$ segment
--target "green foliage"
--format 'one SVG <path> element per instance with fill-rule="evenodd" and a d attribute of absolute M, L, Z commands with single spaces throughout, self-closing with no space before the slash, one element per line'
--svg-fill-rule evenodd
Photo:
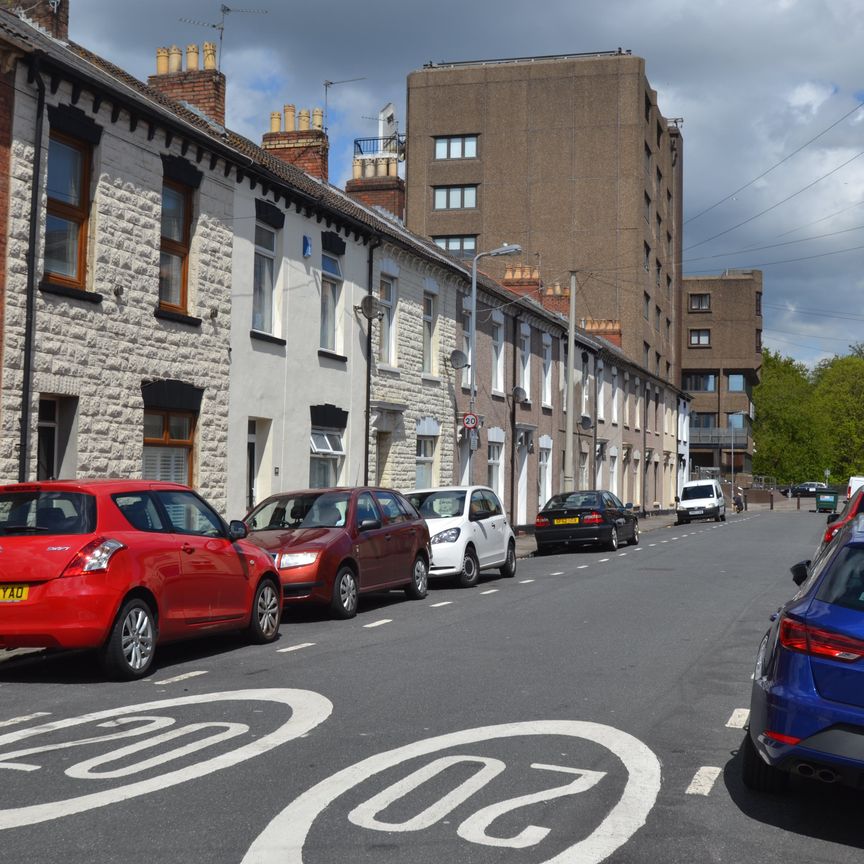
<path fill-rule="evenodd" d="M 753 473 L 773 476 L 783 483 L 822 478 L 826 467 L 831 473 L 829 482 L 843 484 L 850 475 L 864 473 L 864 342 L 851 346 L 851 355 L 821 361 L 810 374 L 804 365 L 774 352 L 764 351 L 760 385 L 754 389 L 753 398 L 755 410 L 754 437 L 757 449 L 753 459 Z"/>

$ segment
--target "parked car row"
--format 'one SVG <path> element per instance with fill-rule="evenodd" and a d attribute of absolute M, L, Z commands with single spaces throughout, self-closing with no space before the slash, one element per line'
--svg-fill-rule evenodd
<path fill-rule="evenodd" d="M 427 595 L 429 577 L 447 576 L 466 588 L 476 584 L 481 570 L 496 568 L 507 578 L 516 573 L 515 539 L 496 494 L 486 487 L 456 487 L 401 493 L 391 489 L 369 487 L 303 490 L 270 496 L 242 519 L 228 523 L 194 491 L 180 484 L 145 481 L 57 481 L 0 486 L 0 647 L 95 648 L 107 674 L 120 679 L 140 679 L 151 669 L 157 644 L 232 630 L 244 630 L 252 642 L 267 643 L 277 639 L 283 607 L 297 603 L 325 603 L 337 619 L 355 616 L 362 593 L 401 588 L 411 600 Z"/>

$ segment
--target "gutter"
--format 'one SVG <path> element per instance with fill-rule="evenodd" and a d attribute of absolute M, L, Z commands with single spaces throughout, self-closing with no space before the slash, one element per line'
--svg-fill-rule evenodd
<path fill-rule="evenodd" d="M 33 340 L 35 328 L 35 306 L 37 283 L 36 253 L 42 180 L 42 146 L 45 106 L 45 85 L 40 75 L 40 56 L 35 54 L 30 65 L 28 80 L 35 83 L 38 91 L 34 137 L 34 161 L 31 190 L 30 222 L 28 236 L 28 248 L 26 258 L 27 273 L 26 306 L 20 424 L 18 482 L 25 482 L 27 478 L 27 467 L 30 442 L 30 405 L 32 397 Z"/>

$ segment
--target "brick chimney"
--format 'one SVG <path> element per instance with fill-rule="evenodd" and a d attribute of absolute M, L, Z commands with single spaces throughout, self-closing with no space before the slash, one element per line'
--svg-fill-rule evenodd
<path fill-rule="evenodd" d="M 186 49 L 186 67 L 184 71 L 182 52 L 178 46 L 157 49 L 156 63 L 157 69 L 156 74 L 148 77 L 148 85 L 174 100 L 190 105 L 221 126 L 225 125 L 226 78 L 217 68 L 216 57 L 216 43 L 206 41 L 203 46 L 203 69 L 199 67 L 199 45 L 189 44 Z"/>
<path fill-rule="evenodd" d="M 536 300 L 541 300 L 541 282 L 539 269 L 520 264 L 513 265 L 507 264 L 505 274 L 501 280 L 501 285 L 513 293 L 525 296 L 530 296 Z"/>
<path fill-rule="evenodd" d="M 262 148 L 281 160 L 294 165 L 305 172 L 326 182 L 328 179 L 329 139 L 323 127 L 323 110 L 317 107 L 311 112 L 307 109 L 301 109 L 298 113 L 293 104 L 284 105 L 284 129 L 282 125 L 282 117 L 278 111 L 270 114 L 270 131 L 262 136 Z"/>
<path fill-rule="evenodd" d="M 49 2 L 49 0 L 38 0 L 34 2 L 24 3 L 19 0 L 3 0 L 0 6 L 39 26 L 54 38 L 64 42 L 68 41 L 69 5 L 69 0 L 60 0 L 56 3 Z"/>
<path fill-rule="evenodd" d="M 405 181 L 398 176 L 398 161 L 396 157 L 384 155 L 372 157 L 355 157 L 353 164 L 353 178 L 346 183 L 346 193 L 368 207 L 384 209 L 403 222 L 405 217 Z"/>
<path fill-rule="evenodd" d="M 583 323 L 583 328 L 586 332 L 603 338 L 619 347 L 622 347 L 622 334 L 621 321 L 616 319 L 586 319 Z"/>

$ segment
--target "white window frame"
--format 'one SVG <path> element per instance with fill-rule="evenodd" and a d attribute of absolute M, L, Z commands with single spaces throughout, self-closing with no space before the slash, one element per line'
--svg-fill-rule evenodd
<path fill-rule="evenodd" d="M 619 421 L 619 375 L 618 368 L 613 366 L 611 370 L 611 421 L 614 425 L 618 425 Z"/>
<path fill-rule="evenodd" d="M 383 314 L 380 320 L 378 358 L 380 363 L 386 366 L 397 366 L 396 343 L 396 317 L 398 305 L 398 290 L 395 278 L 386 274 L 381 274 L 379 281 L 379 305 Z"/>
<path fill-rule="evenodd" d="M 433 210 L 477 209 L 477 192 L 478 188 L 476 184 L 461 186 L 445 186 L 433 187 Z"/>
<path fill-rule="evenodd" d="M 503 393 L 504 385 L 504 317 L 502 313 L 493 310 L 492 317 L 491 347 L 492 355 L 492 370 L 491 388 L 493 392 Z"/>
<path fill-rule="evenodd" d="M 341 317 L 343 278 L 339 259 L 333 255 L 322 254 L 321 302 L 321 310 L 319 344 L 321 349 L 341 354 L 342 340 L 342 324 Z M 332 312 L 332 321 L 328 321 L 328 314 Z M 325 269 L 325 263 L 330 263 L 330 269 Z"/>
<path fill-rule="evenodd" d="M 444 136 L 437 136 L 434 141 L 435 153 L 434 157 L 436 161 L 470 159 L 477 158 L 478 137 L 475 133 L 470 135 Z"/>
<path fill-rule="evenodd" d="M 416 440 L 415 477 L 415 488 L 429 488 L 436 485 L 434 468 L 435 452 L 437 440 L 435 436 L 429 435 L 417 435 Z"/>
<path fill-rule="evenodd" d="M 487 441 L 487 484 L 497 495 L 502 496 L 501 482 L 503 443 Z"/>
<path fill-rule="evenodd" d="M 435 294 L 427 291 L 423 293 L 422 306 L 422 373 L 429 375 L 435 375 L 437 367 L 436 334 L 437 299 Z"/>
<path fill-rule="evenodd" d="M 551 407 L 552 399 L 552 370 L 553 366 L 552 351 L 552 338 L 550 334 L 544 333 L 542 337 L 542 404 L 547 407 Z"/>
<path fill-rule="evenodd" d="M 345 456 L 343 437 L 343 430 L 313 427 L 310 432 L 310 488 L 323 488 L 338 485 L 340 475 Z M 327 482 L 318 487 L 314 486 L 313 468 L 315 463 L 320 467 L 325 467 L 328 475 Z"/>
<path fill-rule="evenodd" d="M 597 404 L 596 409 L 598 421 L 605 422 L 605 366 L 602 361 L 598 361 L 595 365 L 595 374 L 597 381 Z"/>
<path fill-rule="evenodd" d="M 539 443 L 538 456 L 538 508 L 540 508 L 551 498 L 552 464 L 552 440 L 547 436 L 542 436 Z"/>
<path fill-rule="evenodd" d="M 581 375 L 581 412 L 583 416 L 589 416 L 589 364 L 588 359 L 582 360 Z"/>
<path fill-rule="evenodd" d="M 531 395 L 531 326 L 526 323 L 520 323 L 519 346 L 519 385 L 525 390 L 526 396 L 526 401 L 530 401 Z"/>
<path fill-rule="evenodd" d="M 277 232 L 269 226 L 256 222 L 254 229 L 253 303 L 252 314 L 252 329 L 259 332 L 274 334 L 276 318 L 275 312 L 276 256 Z M 260 273 L 259 264 L 269 263 L 269 286 L 262 286 L 259 282 Z M 272 248 L 259 244 L 259 232 L 264 232 L 272 238 Z"/>

